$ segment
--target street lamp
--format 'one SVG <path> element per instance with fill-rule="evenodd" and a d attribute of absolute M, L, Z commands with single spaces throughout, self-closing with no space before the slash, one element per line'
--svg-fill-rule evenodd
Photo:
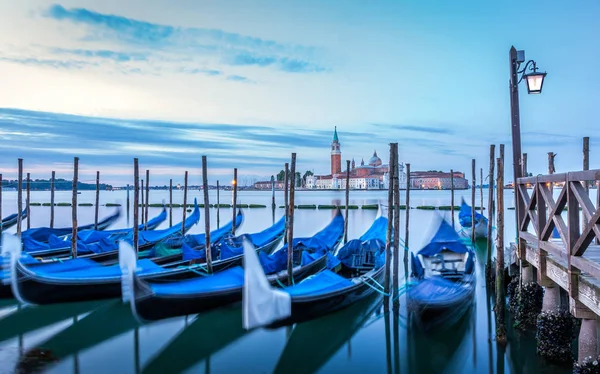
<path fill-rule="evenodd" d="M 537 66 L 535 61 L 529 60 L 521 70 L 519 70 L 522 63 L 525 62 L 525 53 L 523 50 L 517 51 L 513 45 L 509 52 L 510 71 L 511 75 L 510 80 L 511 125 L 513 153 L 513 168 L 515 204 L 518 227 L 519 218 L 524 211 L 525 207 L 520 197 L 517 180 L 523 176 L 520 125 L 519 97 L 518 92 L 518 85 L 524 77 L 526 79 L 528 94 L 537 94 L 541 93 L 546 72 L 541 73 L 537 71 Z M 519 244 L 519 258 L 524 258 L 524 247 Z M 517 234 L 521 231 L 517 226 Z M 527 73 L 528 68 L 531 72 Z"/>

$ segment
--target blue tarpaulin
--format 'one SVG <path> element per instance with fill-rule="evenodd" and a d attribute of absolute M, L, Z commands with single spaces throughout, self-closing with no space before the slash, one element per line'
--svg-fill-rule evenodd
<path fill-rule="evenodd" d="M 447 221 L 442 219 L 438 229 L 431 241 L 417 253 L 424 256 L 432 256 L 437 254 L 444 250 L 448 250 L 457 253 L 465 253 L 469 250 L 461 241 L 461 239 L 458 234 Z"/>

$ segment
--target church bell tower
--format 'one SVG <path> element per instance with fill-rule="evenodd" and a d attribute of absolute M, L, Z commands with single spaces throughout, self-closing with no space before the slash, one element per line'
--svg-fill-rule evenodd
<path fill-rule="evenodd" d="M 332 175 L 336 174 L 341 173 L 341 156 L 340 143 L 338 138 L 337 129 L 337 125 L 334 131 L 334 135 L 333 140 L 331 144 L 331 173 Z"/>

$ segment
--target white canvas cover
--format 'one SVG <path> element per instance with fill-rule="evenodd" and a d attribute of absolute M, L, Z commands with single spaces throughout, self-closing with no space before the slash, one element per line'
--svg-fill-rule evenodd
<path fill-rule="evenodd" d="M 291 315 L 291 297 L 288 293 L 273 288 L 269 283 L 257 255 L 255 249 L 245 238 L 243 242 L 244 252 L 244 268 L 245 268 L 242 306 L 243 306 L 242 314 L 244 328 L 248 330 L 253 328 L 262 326 Z"/>

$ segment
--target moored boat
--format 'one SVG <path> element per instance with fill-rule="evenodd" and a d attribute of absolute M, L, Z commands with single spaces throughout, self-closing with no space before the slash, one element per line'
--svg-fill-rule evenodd
<path fill-rule="evenodd" d="M 14 213 L 2 219 L 1 224 L 1 231 L 3 231 L 15 225 L 18 221 L 18 213 Z M 21 214 L 21 219 L 25 219 L 27 216 L 27 209 L 24 209 Z"/>
<path fill-rule="evenodd" d="M 129 283 L 123 287 L 132 291 L 131 302 L 133 311 L 141 320 L 152 320 L 205 312 L 237 303 L 242 300 L 245 272 L 241 266 L 236 266 L 201 278 L 164 284 L 158 283 L 154 280 L 150 283 L 143 280 L 138 272 L 132 273 L 130 279 L 124 273 L 124 282 Z M 299 281 L 324 269 L 327 265 L 327 253 L 335 249 L 343 237 L 344 219 L 339 210 L 327 227 L 312 237 L 294 239 L 293 246 L 295 255 L 292 276 L 295 281 Z M 271 255 L 256 251 L 247 239 L 243 246 L 248 246 L 253 253 L 258 254 L 263 271 L 267 274 L 266 279 L 271 285 L 286 284 L 288 280 L 287 263 L 287 245 Z M 133 266 L 125 263 L 121 266 Z M 318 250 L 310 255 L 311 250 Z"/>
<path fill-rule="evenodd" d="M 463 233 L 467 236 L 471 236 L 472 218 L 472 208 L 465 202 L 463 197 L 458 217 L 460 225 L 463 227 Z M 488 219 L 480 213 L 475 212 L 475 238 L 487 238 L 488 232 Z"/>
<path fill-rule="evenodd" d="M 107 265 L 96 262 L 91 258 L 79 258 L 61 262 L 47 263 L 24 263 L 24 259 L 31 258 L 17 255 L 18 261 L 11 261 L 11 284 L 13 294 L 22 302 L 33 304 L 46 304 L 112 298 L 121 296 L 121 269 L 118 264 Z M 202 276 L 202 270 L 199 265 L 193 264 L 191 260 L 187 260 L 162 264 L 158 263 L 160 258 L 155 260 L 147 258 L 139 261 L 140 275 L 143 279 L 153 279 L 165 282 Z M 216 237 L 225 233 L 214 233 Z"/>
<path fill-rule="evenodd" d="M 375 292 L 384 292 L 381 285 L 384 275 L 386 230 L 388 219 L 381 215 L 360 238 L 349 241 L 339 250 L 334 259 L 338 261 L 340 267 L 339 274 L 331 270 L 332 265 L 328 265 L 329 268 L 292 286 L 283 288 L 278 292 L 279 304 L 272 303 L 272 307 L 280 311 L 288 309 L 288 313 L 273 313 L 272 317 L 265 317 L 257 315 L 259 309 L 252 298 L 265 298 L 258 293 L 265 292 L 259 288 L 255 288 L 248 282 L 255 282 L 251 279 L 246 279 L 248 290 L 245 295 L 247 307 L 244 312 L 247 319 L 246 326 L 250 328 L 257 326 L 260 321 L 269 321 L 265 323 L 268 327 L 287 325 L 312 319 L 347 307 L 361 300 Z M 253 272 L 259 278 L 261 273 Z M 260 313 L 271 314 L 264 311 Z"/>
<path fill-rule="evenodd" d="M 411 264 L 412 272 L 411 277 L 414 283 L 409 287 L 407 293 L 408 307 L 417 319 L 425 323 L 441 321 L 440 317 L 447 316 L 459 317 L 472 304 L 475 287 L 474 261 L 475 257 L 473 250 L 466 246 L 458 234 L 446 220 L 440 219 L 439 227 L 428 244 L 418 251 L 416 256 L 411 252 Z"/>
<path fill-rule="evenodd" d="M 50 235 L 61 236 L 71 234 L 73 230 L 72 227 L 60 228 L 38 227 L 23 231 L 22 234 L 21 239 L 29 238 L 41 242 L 47 242 L 50 236 Z M 98 230 L 104 230 L 117 221 L 121 214 L 121 209 L 117 208 L 116 212 L 109 216 L 98 222 Z M 91 230 L 95 227 L 94 223 L 86 225 L 78 226 L 77 229 L 82 231 L 85 230 Z"/>

